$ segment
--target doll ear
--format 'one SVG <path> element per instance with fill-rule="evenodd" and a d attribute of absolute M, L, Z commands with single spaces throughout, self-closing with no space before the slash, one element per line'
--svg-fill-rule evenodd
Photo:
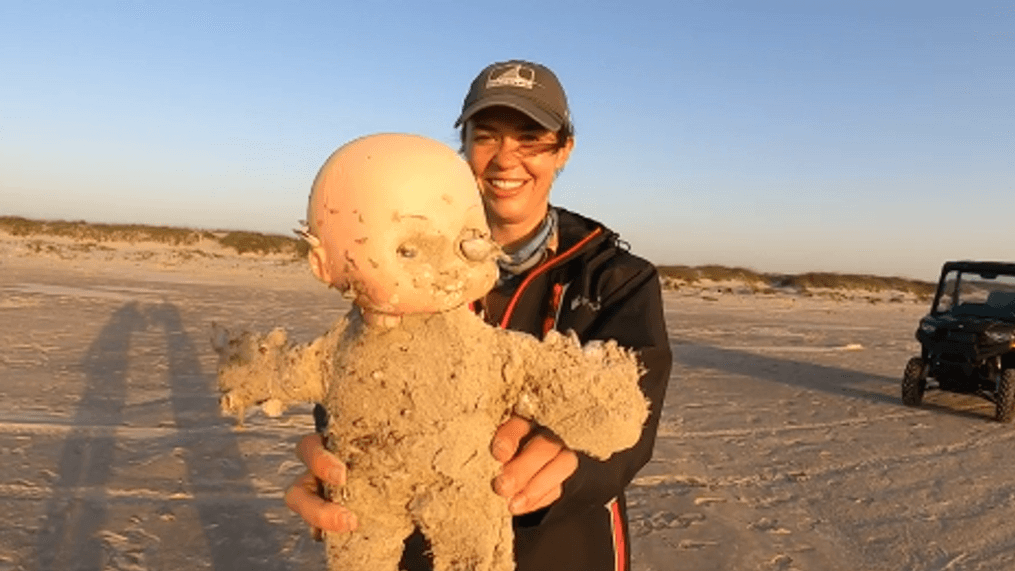
<path fill-rule="evenodd" d="M 316 278 L 328 284 L 332 283 L 328 262 L 327 254 L 323 247 L 319 238 L 313 234 L 307 222 L 302 220 L 300 222 L 300 228 L 292 230 L 294 233 L 302 238 L 310 247 L 308 251 L 308 261 L 311 267 L 312 272 Z"/>
<path fill-rule="evenodd" d="M 332 283 L 330 267 L 327 253 L 322 245 L 317 245 L 308 250 L 308 259 L 312 272 L 316 278 L 325 283 L 331 285 Z"/>

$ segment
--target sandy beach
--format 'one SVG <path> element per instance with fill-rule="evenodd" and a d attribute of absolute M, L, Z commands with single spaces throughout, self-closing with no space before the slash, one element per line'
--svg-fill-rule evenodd
<path fill-rule="evenodd" d="M 298 341 L 314 338 L 349 309 L 342 297 L 313 280 L 303 262 L 284 256 L 240 255 L 226 251 L 145 244 L 87 245 L 67 239 L 16 238 L 0 232 L 0 483 L 0 571 L 146 570 L 289 571 L 323 569 L 323 549 L 282 502 L 283 489 L 302 469 L 292 453 L 297 439 L 313 429 L 308 407 L 289 411 L 278 420 L 252 413 L 243 429 L 218 413 L 214 355 L 209 339 L 212 322 L 255 331 L 284 325 Z M 904 296 L 764 294 L 707 285 L 668 291 L 664 299 L 675 362 L 655 454 L 630 487 L 634 571 L 779 570 L 1015 570 L 1015 483 L 1012 479 L 1014 428 L 993 422 L 993 405 L 977 397 L 929 392 L 921 409 L 902 406 L 898 382 L 907 359 L 919 351 L 912 334 L 928 303 Z"/>

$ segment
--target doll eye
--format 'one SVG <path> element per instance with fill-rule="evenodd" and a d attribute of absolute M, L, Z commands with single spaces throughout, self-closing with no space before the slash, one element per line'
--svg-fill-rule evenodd
<path fill-rule="evenodd" d="M 410 259 L 415 258 L 418 254 L 418 250 L 415 246 L 408 244 L 403 244 L 398 247 L 396 251 L 399 256 L 403 258 Z"/>

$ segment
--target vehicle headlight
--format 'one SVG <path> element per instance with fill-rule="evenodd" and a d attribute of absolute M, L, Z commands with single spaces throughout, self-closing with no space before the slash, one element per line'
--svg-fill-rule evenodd
<path fill-rule="evenodd" d="M 986 340 L 991 343 L 998 344 L 1011 344 L 1013 340 L 1012 332 L 1007 331 L 985 331 L 984 334 Z"/>
<path fill-rule="evenodd" d="M 926 323 L 921 323 L 919 327 L 920 331 L 928 335 L 933 334 L 936 330 L 936 326 Z"/>

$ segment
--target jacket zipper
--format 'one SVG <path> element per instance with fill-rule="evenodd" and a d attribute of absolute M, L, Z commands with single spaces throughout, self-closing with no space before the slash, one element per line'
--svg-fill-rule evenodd
<path fill-rule="evenodd" d="M 506 308 L 500 323 L 500 327 L 506 329 L 512 314 L 523 292 L 534 279 L 539 275 L 545 272 L 561 261 L 569 257 L 579 250 L 594 238 L 603 232 L 603 227 L 598 227 L 587 236 L 571 247 L 562 253 L 548 260 L 543 264 L 532 270 L 524 279 L 515 292 Z"/>

